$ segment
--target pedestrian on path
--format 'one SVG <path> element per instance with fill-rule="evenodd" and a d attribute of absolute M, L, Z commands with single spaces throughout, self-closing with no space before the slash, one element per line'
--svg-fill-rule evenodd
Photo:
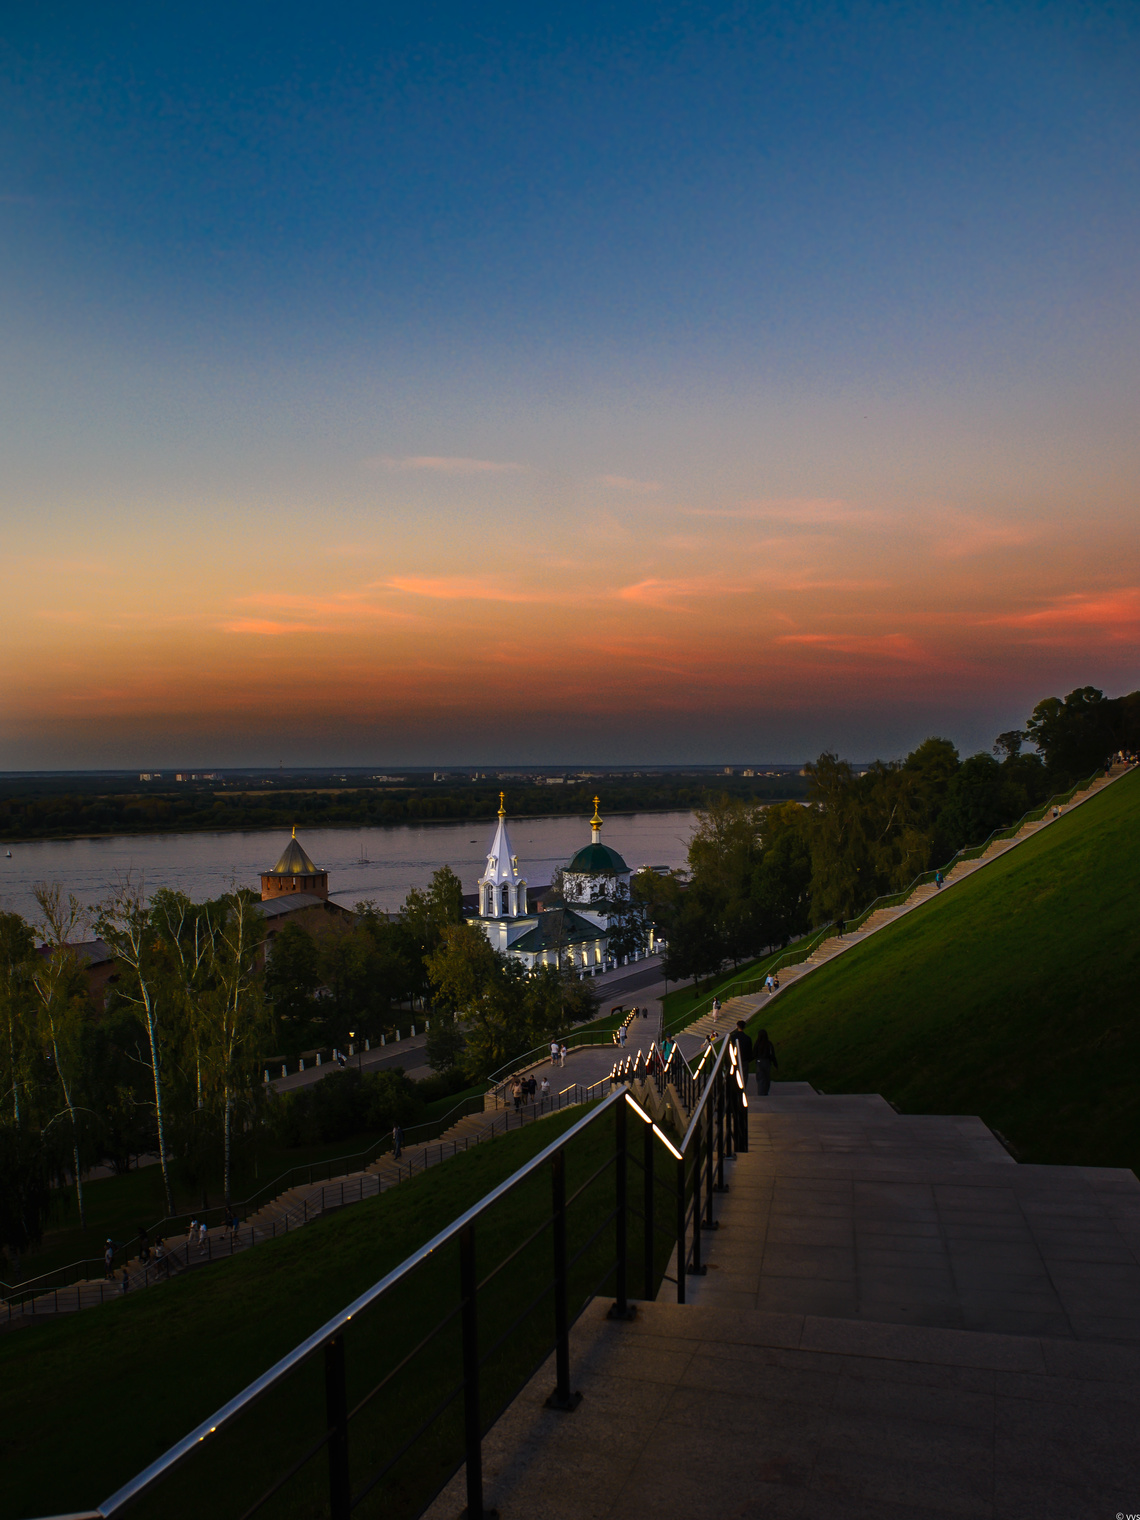
<path fill-rule="evenodd" d="M 754 1049 L 752 1040 L 746 1031 L 745 1021 L 742 1019 L 737 1021 L 735 1029 L 728 1036 L 729 1042 L 736 1046 L 738 1059 L 742 1077 L 746 1081 L 748 1069 L 753 1059 Z"/>
<path fill-rule="evenodd" d="M 774 980 L 773 976 L 770 972 L 766 977 L 765 982 L 765 988 L 769 995 L 773 994 L 774 988 Z"/>
<path fill-rule="evenodd" d="M 560 1052 L 559 1042 L 556 1040 L 552 1040 L 550 1047 L 552 1066 L 559 1062 Z"/>
<path fill-rule="evenodd" d="M 104 1255 L 105 1271 L 105 1280 L 113 1280 L 113 1268 L 114 1248 L 112 1240 L 108 1237 L 106 1244 Z"/>
<path fill-rule="evenodd" d="M 130 1290 L 130 1282 L 129 1273 L 125 1264 L 122 1270 L 121 1286 L 120 1291 L 124 1295 Z"/>
<path fill-rule="evenodd" d="M 943 873 L 940 870 L 935 872 L 935 884 L 937 889 L 940 891 L 944 883 Z"/>
<path fill-rule="evenodd" d="M 519 1112 L 522 1100 L 522 1083 L 517 1077 L 512 1081 L 510 1090 L 513 1101 L 515 1113 Z"/>
<path fill-rule="evenodd" d="M 622 1024 L 618 1031 L 618 1040 L 619 1046 L 624 1048 L 626 1043 L 627 1035 L 626 1025 Z"/>
<path fill-rule="evenodd" d="M 155 1240 L 154 1251 L 156 1274 L 160 1273 L 169 1280 L 170 1270 L 170 1264 L 167 1256 L 163 1238 L 159 1235 Z"/>
<path fill-rule="evenodd" d="M 392 1137 L 394 1159 L 398 1161 L 401 1157 L 404 1141 L 404 1135 L 401 1127 L 398 1123 L 393 1126 Z"/>
<path fill-rule="evenodd" d="M 756 1077 L 759 1096 L 768 1096 L 770 1091 L 772 1069 L 779 1066 L 773 1044 L 770 1040 L 766 1029 L 760 1029 L 753 1046 L 756 1063 Z"/>
<path fill-rule="evenodd" d="M 564 1067 L 566 1058 L 568 1053 L 568 1049 L 565 1043 L 562 1043 L 560 1047 L 559 1056 L 559 1061 L 560 1067 Z"/>
<path fill-rule="evenodd" d="M 199 1223 L 199 1235 L 198 1244 L 200 1252 L 207 1250 L 208 1231 L 207 1222 L 204 1220 Z"/>
<path fill-rule="evenodd" d="M 540 1094 L 542 1099 L 546 1099 L 549 1095 L 551 1090 L 548 1078 L 544 1076 L 541 1083 Z"/>
<path fill-rule="evenodd" d="M 187 1245 L 188 1249 L 194 1244 L 198 1233 L 198 1219 L 195 1217 L 190 1220 L 187 1237 Z"/>
<path fill-rule="evenodd" d="M 526 1079 L 526 1086 L 528 1101 L 533 1104 L 535 1100 L 538 1086 L 536 1077 L 533 1074 Z"/>
<path fill-rule="evenodd" d="M 718 998 L 714 998 L 712 1004 L 712 1010 L 713 1030 L 716 1030 L 721 1008 L 721 1004 Z"/>

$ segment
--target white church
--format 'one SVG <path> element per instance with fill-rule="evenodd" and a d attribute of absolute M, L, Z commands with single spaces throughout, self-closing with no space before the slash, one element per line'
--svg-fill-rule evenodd
<path fill-rule="evenodd" d="M 609 942 L 617 917 L 628 918 L 631 871 L 620 854 L 600 841 L 603 822 L 598 812 L 600 799 L 595 796 L 591 843 L 578 851 L 562 872 L 564 906 L 552 906 L 530 913 L 527 882 L 511 844 L 506 819 L 505 794 L 501 792 L 498 823 L 478 889 L 478 915 L 466 921 L 481 928 L 494 948 L 521 961 L 529 970 L 544 965 L 573 970 L 580 975 L 595 975 L 617 964 Z M 655 950 L 652 926 L 648 927 L 646 949 L 622 956 L 623 961 L 638 960 Z"/>

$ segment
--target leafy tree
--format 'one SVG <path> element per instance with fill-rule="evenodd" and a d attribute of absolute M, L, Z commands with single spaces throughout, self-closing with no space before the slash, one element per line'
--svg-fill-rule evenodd
<path fill-rule="evenodd" d="M 649 926 L 646 914 L 634 898 L 629 887 L 615 878 L 609 899 L 611 905 L 607 929 L 607 941 L 609 953 L 620 963 L 630 956 L 643 953 L 648 943 Z"/>
<path fill-rule="evenodd" d="M 438 947 L 446 929 L 460 925 L 463 921 L 461 879 L 445 864 L 435 871 L 426 890 L 413 889 L 409 892 L 400 915 L 408 946 L 407 957 L 417 995 L 427 995 L 428 983 L 425 973 L 426 963 Z"/>
<path fill-rule="evenodd" d="M 453 1069 L 458 1063 L 464 1051 L 465 1043 L 462 1028 L 454 1015 L 436 1011 L 427 1033 L 425 1049 L 428 1065 L 435 1071 L 441 1073 Z"/>
<path fill-rule="evenodd" d="M 32 1005 L 31 975 L 34 955 L 34 935 L 20 914 L 0 911 L 0 1070 L 4 1101 L 11 1104 L 12 1122 L 18 1131 L 24 1127 L 29 1107 L 28 1082 L 34 1047 L 34 1009 Z"/>
<path fill-rule="evenodd" d="M 427 958 L 427 971 L 434 994 L 436 1009 L 466 1016 L 478 1007 L 487 989 L 496 975 L 498 956 L 479 927 L 462 923 L 444 927 L 437 947 Z"/>
<path fill-rule="evenodd" d="M 202 1000 L 206 1014 L 207 1056 L 216 1090 L 220 1093 L 223 1107 L 224 1195 L 227 1204 L 231 1199 L 234 1123 L 238 1105 L 251 1103 L 261 1089 L 255 1078 L 271 1023 L 264 1000 L 260 958 L 266 923 L 251 892 L 236 889 L 221 898 L 221 914 L 212 927 L 209 970 L 210 986 Z"/>
<path fill-rule="evenodd" d="M 999 760 L 1016 759 L 1020 754 L 1027 735 L 1023 729 L 1007 730 L 998 735 L 994 742 L 992 752 Z"/>
<path fill-rule="evenodd" d="M 169 1167 L 164 1094 L 164 1052 L 168 1006 L 175 1002 L 164 982 L 169 982 L 168 965 L 150 906 L 144 898 L 141 885 L 127 877 L 102 907 L 96 919 L 96 931 L 113 952 L 120 974 L 116 989 L 117 997 L 129 1005 L 141 1023 L 146 1037 L 146 1055 L 140 1057 L 150 1073 L 157 1142 L 168 1216 L 175 1213 Z"/>
<path fill-rule="evenodd" d="M 45 941 L 44 953 L 36 958 L 31 980 L 37 1002 L 40 1036 L 58 1082 L 71 1131 L 72 1165 L 80 1226 L 86 1228 L 80 1143 L 80 1093 L 83 1073 L 82 1040 L 87 1008 L 86 989 L 71 943 L 82 920 L 82 911 L 74 893 L 64 897 L 60 884 L 39 884 L 32 890 L 42 915 L 41 933 Z"/>
<path fill-rule="evenodd" d="M 1101 766 L 1118 745 L 1117 733 L 1119 709 L 1096 688 L 1085 686 L 1073 690 L 1062 701 L 1053 696 L 1037 703 L 1026 725 L 1025 736 L 1043 756 L 1047 768 L 1058 786 L 1082 778 Z"/>
<path fill-rule="evenodd" d="M 14 1125 L 2 1124 L 0 1128 L 0 1261 L 8 1259 L 17 1275 L 21 1255 L 41 1240 L 52 1202 L 50 1173 L 40 1138 L 23 1132 Z"/>
<path fill-rule="evenodd" d="M 203 1006 L 204 994 L 208 984 L 214 945 L 214 928 L 223 911 L 220 902 L 194 903 L 183 893 L 161 888 L 151 900 L 152 921 L 161 940 L 169 977 L 169 993 L 177 1008 L 176 1018 L 181 1035 L 182 1059 L 193 1063 L 194 1107 L 200 1111 L 204 1106 L 204 1079 L 203 1056 L 205 1037 Z"/>
<path fill-rule="evenodd" d="M 267 946 L 265 974 L 265 995 L 280 1023 L 307 1026 L 317 1014 L 316 994 L 321 984 L 321 951 L 314 938 L 299 924 L 287 922 Z"/>
<path fill-rule="evenodd" d="M 794 803 L 771 806 L 766 812 L 763 825 L 763 855 L 753 877 L 753 893 L 759 913 L 764 943 L 785 945 L 794 937 L 806 932 L 810 925 L 812 874 L 809 816 L 803 808 Z"/>

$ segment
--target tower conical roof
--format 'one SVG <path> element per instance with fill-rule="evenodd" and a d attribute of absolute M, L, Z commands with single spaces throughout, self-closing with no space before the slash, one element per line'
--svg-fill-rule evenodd
<path fill-rule="evenodd" d="M 501 793 L 497 828 L 487 858 L 487 867 L 479 883 L 517 882 L 521 879 L 506 824 L 505 794 Z"/>
<path fill-rule="evenodd" d="M 319 869 L 312 861 L 296 837 L 295 827 L 293 835 L 270 874 L 277 875 L 305 875 L 320 874 Z"/>

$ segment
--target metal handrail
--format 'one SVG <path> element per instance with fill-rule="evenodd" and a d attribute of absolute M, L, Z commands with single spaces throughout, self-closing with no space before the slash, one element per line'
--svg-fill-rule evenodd
<path fill-rule="evenodd" d="M 325 1357 L 326 1416 L 322 1432 L 286 1471 L 277 1473 L 254 1509 L 281 1489 L 321 1450 L 328 1450 L 331 1520 L 347 1520 L 353 1508 L 458 1396 L 464 1401 L 464 1454 L 467 1471 L 468 1513 L 483 1514 L 481 1446 L 486 1423 L 479 1402 L 479 1367 L 495 1350 L 478 1345 L 475 1302 L 481 1286 L 474 1267 L 476 1223 L 501 1200 L 549 1164 L 553 1187 L 551 1214 L 534 1235 L 553 1228 L 554 1278 L 538 1297 L 553 1293 L 554 1341 L 540 1358 L 555 1350 L 557 1381 L 549 1406 L 568 1410 L 578 1403 L 570 1385 L 569 1330 L 574 1320 L 612 1277 L 616 1296 L 610 1317 L 629 1318 L 636 1312 L 627 1300 L 630 1266 L 628 1218 L 643 1219 L 645 1298 L 656 1296 L 659 1237 L 673 1234 L 655 1223 L 655 1190 L 669 1179 L 655 1177 L 654 1149 L 659 1141 L 676 1161 L 677 1300 L 684 1303 L 686 1276 L 705 1270 L 700 1263 L 701 1228 L 712 1227 L 712 1193 L 724 1187 L 724 1162 L 747 1147 L 747 1103 L 738 1101 L 739 1061 L 728 1039 L 704 1077 L 685 1138 L 678 1147 L 624 1086 L 612 1092 L 554 1141 L 296 1347 L 86 1516 L 83 1520 L 109 1520 L 146 1495 L 323 1348 Z M 346 1402 L 344 1335 L 349 1326 L 443 1248 L 459 1243 L 459 1297 L 445 1320 L 463 1319 L 463 1378 L 434 1413 L 353 1497 L 349 1486 L 348 1429 L 353 1414 Z M 615 1116 L 615 1150 L 568 1199 L 566 1185 L 566 1150 L 573 1140 L 608 1113 Z M 566 1206 L 613 1166 L 616 1207 L 589 1219 L 594 1233 L 571 1255 L 566 1230 Z M 569 1271 L 612 1222 L 615 1230 L 613 1253 L 603 1274 L 569 1310 Z M 629 1110 L 645 1124 L 642 1160 L 629 1148 L 626 1120 Z M 627 1173 L 629 1161 L 643 1170 L 644 1190 L 641 1210 L 630 1200 Z M 381 1380 L 376 1391 L 407 1365 L 407 1356 Z M 483 1280 L 484 1286 L 510 1262 L 508 1257 Z M 702 1198 L 708 1219 L 701 1225 Z M 697 1222 L 689 1238 L 690 1217 Z"/>
<path fill-rule="evenodd" d="M 625 1101 L 625 1091 L 615 1091 L 523 1166 L 342 1310 L 150 1465 L 101 1503 L 92 1514 L 105 1520 L 143 1496 L 212 1437 L 217 1435 L 240 1414 L 251 1407 L 287 1375 L 341 1333 L 353 1319 L 378 1301 L 426 1259 L 463 1234 L 466 1228 L 528 1177 L 547 1164 L 558 1150 L 617 1103 Z"/>

